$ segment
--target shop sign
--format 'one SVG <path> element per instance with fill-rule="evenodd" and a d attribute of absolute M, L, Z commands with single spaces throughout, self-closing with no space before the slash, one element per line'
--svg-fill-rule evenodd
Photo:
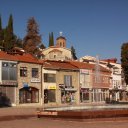
<path fill-rule="evenodd" d="M 51 85 L 47 87 L 49 88 L 47 89 L 54 89 L 55 90 L 56 89 L 56 85 Z"/>
<path fill-rule="evenodd" d="M 36 82 L 40 82 L 40 79 L 36 78 L 32 78 L 31 81 L 31 82 L 35 83 Z"/>
<path fill-rule="evenodd" d="M 85 69 L 81 69 L 81 73 L 88 74 L 89 74 L 89 70 Z"/>

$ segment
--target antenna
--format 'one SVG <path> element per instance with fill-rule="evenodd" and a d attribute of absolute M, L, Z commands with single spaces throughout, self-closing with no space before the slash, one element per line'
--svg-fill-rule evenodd
<path fill-rule="evenodd" d="M 61 37 L 63 33 L 63 32 L 61 30 L 59 33 Z"/>

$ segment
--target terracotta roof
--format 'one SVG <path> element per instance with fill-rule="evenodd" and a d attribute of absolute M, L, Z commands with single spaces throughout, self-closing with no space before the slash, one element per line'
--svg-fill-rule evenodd
<path fill-rule="evenodd" d="M 75 66 L 70 63 L 71 62 L 61 61 L 54 61 L 46 60 L 48 61 L 44 61 L 43 66 L 44 68 L 55 69 L 63 69 L 76 70 L 80 70 Z"/>
<path fill-rule="evenodd" d="M 17 61 L 17 58 L 14 56 L 10 54 L 5 53 L 7 52 L 1 51 L 0 52 L 0 59 L 2 60 L 6 60 Z"/>
<path fill-rule="evenodd" d="M 95 64 L 86 63 L 84 62 L 74 61 L 70 61 L 71 64 L 79 68 L 80 69 L 90 69 L 95 70 L 96 66 Z M 109 72 L 109 70 L 101 66 L 100 65 L 100 70 L 103 71 Z"/>
<path fill-rule="evenodd" d="M 69 62 L 80 69 L 94 69 L 95 68 L 94 64 L 91 64 L 77 61 L 71 61 Z"/>
<path fill-rule="evenodd" d="M 32 54 L 25 53 L 27 54 L 19 55 L 15 55 L 15 57 L 16 57 L 18 61 L 32 63 L 39 63 L 38 59 L 31 55 Z"/>
<path fill-rule="evenodd" d="M 32 54 L 26 54 L 20 55 L 16 54 L 18 55 L 12 55 L 2 51 L 0 51 L 0 59 L 4 60 L 17 61 L 26 62 L 31 63 L 29 62 L 34 63 L 39 63 L 38 59 L 31 55 Z"/>
<path fill-rule="evenodd" d="M 109 59 L 104 59 L 100 61 L 103 61 L 111 63 L 116 63 L 117 62 L 117 58 L 111 58 Z"/>

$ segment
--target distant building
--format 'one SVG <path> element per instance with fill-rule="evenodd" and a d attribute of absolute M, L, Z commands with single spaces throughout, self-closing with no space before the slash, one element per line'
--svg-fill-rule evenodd
<path fill-rule="evenodd" d="M 127 88 L 123 75 L 122 70 L 121 64 L 117 63 L 117 59 L 115 58 L 111 58 L 107 59 L 99 60 L 99 65 L 100 65 L 105 68 L 111 71 L 110 84 L 110 89 L 109 87 L 110 93 L 110 95 L 109 96 L 111 100 L 118 101 L 124 101 L 128 100 L 127 91 L 128 91 Z M 83 56 L 85 57 L 81 57 L 80 60 L 82 62 L 90 63 L 92 64 L 96 64 L 97 59 L 95 58 L 97 57 L 87 56 Z"/>

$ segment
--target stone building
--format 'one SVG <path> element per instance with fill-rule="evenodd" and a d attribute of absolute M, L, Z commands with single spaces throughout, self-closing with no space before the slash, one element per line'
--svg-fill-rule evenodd
<path fill-rule="evenodd" d="M 30 54 L 25 54 L 21 55 L 18 55 L 16 56 L 18 60 L 17 71 L 18 69 L 17 77 L 18 77 L 17 81 L 18 79 L 17 96 L 17 104 L 20 105 L 42 105 L 42 90 L 41 79 L 42 81 L 41 74 L 42 74 L 41 71 L 42 65 L 40 64 L 39 63 L 37 59 L 35 58 Z"/>
<path fill-rule="evenodd" d="M 42 50 L 42 55 L 45 57 L 42 59 L 55 60 L 71 60 L 72 59 L 71 50 L 67 48 L 66 47 L 66 38 L 62 36 L 61 36 L 57 38 L 56 41 L 56 45 L 54 46 L 52 46 Z"/>
<path fill-rule="evenodd" d="M 48 60 L 43 63 L 43 81 L 44 99 L 45 106 L 55 106 L 64 105 L 72 103 L 75 104 L 79 104 L 79 72 L 78 68 L 74 66 L 68 62 L 60 61 L 52 61 Z"/>

